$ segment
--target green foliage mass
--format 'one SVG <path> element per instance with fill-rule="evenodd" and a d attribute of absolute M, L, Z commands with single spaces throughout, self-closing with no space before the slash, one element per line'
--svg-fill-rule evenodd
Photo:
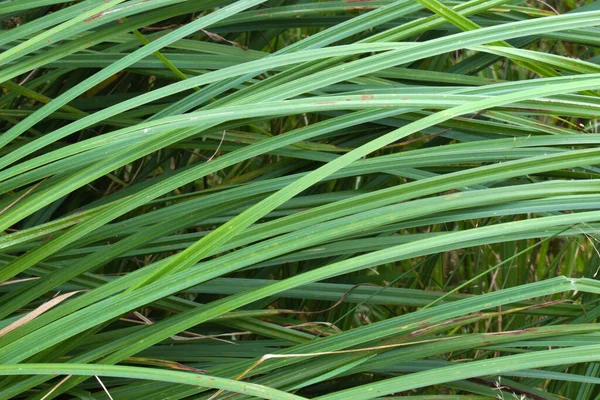
<path fill-rule="evenodd" d="M 292 399 L 347 400 L 396 398 L 417 399 L 600 399 L 600 297 L 598 235 L 600 215 L 600 1 L 430 0 L 186 0 L 3 0 L 0 9 L 0 399 Z"/>

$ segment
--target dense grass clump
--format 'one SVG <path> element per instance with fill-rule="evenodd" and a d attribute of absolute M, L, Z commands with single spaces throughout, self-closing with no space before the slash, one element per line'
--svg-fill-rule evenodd
<path fill-rule="evenodd" d="M 600 297 L 598 236 L 600 219 L 600 1 L 286 0 L 3 0 L 0 9 L 0 399 L 286 399 L 353 400 L 397 397 L 419 399 L 600 399 Z"/>

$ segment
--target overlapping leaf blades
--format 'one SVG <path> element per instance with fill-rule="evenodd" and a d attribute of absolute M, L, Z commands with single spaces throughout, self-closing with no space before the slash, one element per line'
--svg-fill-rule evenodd
<path fill-rule="evenodd" d="M 1 297 L 0 354 L 0 398 L 50 399 L 62 396 L 166 399 L 228 397 L 368 399 L 397 393 L 458 398 L 518 396 L 591 399 L 598 395 L 598 300 L 596 234 L 600 216 L 598 128 L 600 76 L 595 58 L 600 42 L 600 5 L 594 2 L 576 9 L 565 1 L 559 10 L 543 10 L 506 1 L 285 2 L 127 1 L 29 1 L 0 3 L 5 29 L 0 37 L 2 148 L 0 152 Z M 45 303 L 59 292 L 81 292 Z M 89 375 L 102 376 L 103 387 Z"/>

